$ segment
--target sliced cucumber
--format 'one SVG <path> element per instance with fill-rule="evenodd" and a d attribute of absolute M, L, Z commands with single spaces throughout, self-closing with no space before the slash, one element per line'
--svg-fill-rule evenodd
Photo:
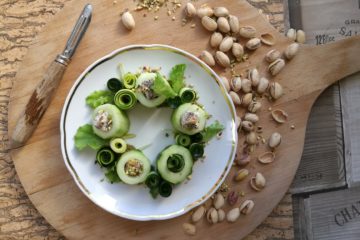
<path fill-rule="evenodd" d="M 186 178 L 186 177 L 192 173 L 193 160 L 191 154 L 188 149 L 182 146 L 178 145 L 170 145 L 162 151 L 159 155 L 156 163 L 157 165 L 157 169 L 162 178 L 167 181 L 171 183 L 176 184 L 183 182 Z M 182 159 L 183 163 L 178 165 L 176 169 L 170 170 L 174 164 L 171 162 L 174 157 Z"/>
<path fill-rule="evenodd" d="M 92 123 L 94 133 L 103 139 L 107 139 L 115 137 L 120 137 L 124 135 L 128 132 L 130 125 L 129 119 L 125 113 L 118 109 L 115 105 L 109 104 L 99 105 L 94 111 L 92 117 L 93 121 L 93 125 Z"/>
<path fill-rule="evenodd" d="M 197 133 L 202 131 L 205 127 L 207 116 L 206 112 L 201 107 L 196 104 L 189 103 L 185 103 L 176 108 L 173 113 L 171 119 L 174 128 L 179 131 L 188 135 L 193 135 Z M 193 120 L 193 124 L 186 124 L 186 119 L 188 115 Z"/>
<path fill-rule="evenodd" d="M 136 96 L 139 102 L 146 107 L 155 107 L 163 103 L 166 99 L 166 97 L 156 95 L 151 88 L 156 77 L 156 73 L 152 73 L 146 72 L 147 73 L 143 73 L 137 78 L 136 87 Z"/>
<path fill-rule="evenodd" d="M 141 151 L 137 150 L 130 150 L 122 155 L 117 163 L 116 168 L 117 173 L 121 180 L 125 183 L 132 185 L 141 183 L 145 181 L 151 169 L 151 165 L 149 160 Z"/>

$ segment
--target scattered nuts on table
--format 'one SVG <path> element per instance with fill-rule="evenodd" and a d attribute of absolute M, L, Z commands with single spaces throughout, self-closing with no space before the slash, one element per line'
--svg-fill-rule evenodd
<path fill-rule="evenodd" d="M 288 38 L 294 41 L 296 40 L 296 30 L 292 28 L 291 28 L 287 31 L 286 35 Z"/>
<path fill-rule="evenodd" d="M 249 121 L 253 123 L 255 123 L 259 121 L 259 117 L 255 114 L 253 113 L 246 113 L 244 117 L 244 120 Z"/>
<path fill-rule="evenodd" d="M 267 78 L 263 77 L 261 77 L 259 83 L 257 87 L 257 93 L 259 94 L 263 94 L 268 89 L 269 85 L 269 80 Z"/>
<path fill-rule="evenodd" d="M 245 179 L 249 174 L 249 170 L 245 169 L 242 169 L 240 170 L 235 174 L 234 179 L 235 181 L 239 182 Z"/>
<path fill-rule="evenodd" d="M 242 121 L 241 125 L 243 130 L 249 132 L 253 130 L 254 128 L 253 123 L 249 121 Z"/>
<path fill-rule="evenodd" d="M 272 163 L 275 159 L 275 153 L 273 152 L 266 152 L 264 153 L 259 156 L 258 157 L 258 161 L 263 164 L 267 164 Z"/>
<path fill-rule="evenodd" d="M 259 85 L 260 79 L 260 75 L 257 69 L 255 68 L 251 69 L 250 69 L 248 73 L 248 78 L 251 82 L 253 87 L 257 87 Z"/>
<path fill-rule="evenodd" d="M 239 29 L 239 35 L 244 38 L 253 38 L 255 37 L 257 32 L 255 28 L 251 26 L 244 26 Z"/>
<path fill-rule="evenodd" d="M 245 78 L 243 80 L 242 78 L 241 84 L 241 88 L 244 93 L 248 93 L 252 91 L 252 83 L 249 79 Z"/>
<path fill-rule="evenodd" d="M 230 15 L 229 17 L 229 21 L 230 29 L 232 33 L 238 33 L 240 28 L 239 25 L 239 21 L 238 17 L 234 16 L 235 15 Z"/>
<path fill-rule="evenodd" d="M 296 41 L 299 43 L 305 43 L 306 41 L 306 36 L 304 31 L 302 30 L 298 30 L 296 34 Z"/>
<path fill-rule="evenodd" d="M 192 217 L 192 222 L 195 222 L 193 223 L 200 221 L 203 216 L 204 216 L 205 212 L 205 210 L 204 206 L 201 206 L 199 207 L 193 212 Z"/>
<path fill-rule="evenodd" d="M 254 50 L 258 49 L 261 45 L 261 40 L 258 38 L 253 38 L 251 39 L 245 44 L 246 48 L 250 50 Z"/>
<path fill-rule="evenodd" d="M 254 203 L 252 200 L 246 200 L 241 204 L 240 208 L 239 208 L 241 213 L 245 215 L 247 215 L 251 213 L 253 209 L 255 204 Z"/>
<path fill-rule="evenodd" d="M 211 53 L 207 52 L 209 51 L 203 50 L 205 51 L 202 51 L 200 55 L 200 59 L 201 59 L 209 66 L 211 66 L 209 67 L 215 66 L 215 60 Z"/>
<path fill-rule="evenodd" d="M 277 99 L 279 99 L 283 94 L 283 89 L 281 85 L 280 84 L 276 82 L 272 82 L 270 85 L 269 89 L 271 97 L 276 100 Z"/>
<path fill-rule="evenodd" d="M 266 184 L 266 180 L 264 176 L 260 173 L 258 173 L 260 172 L 256 173 L 255 177 L 252 177 L 250 182 L 250 186 L 255 190 L 257 191 L 261 191 L 265 186 Z"/>
<path fill-rule="evenodd" d="M 260 39 L 263 44 L 270 46 L 274 45 L 276 43 L 276 39 L 274 35 L 270 33 L 263 33 L 265 34 L 261 34 Z"/>
<path fill-rule="evenodd" d="M 219 219 L 218 215 L 218 211 L 214 208 L 213 207 L 211 208 L 207 211 L 207 221 L 211 224 L 215 224 L 217 223 Z"/>
<path fill-rule="evenodd" d="M 237 60 L 240 61 L 244 54 L 244 49 L 242 45 L 240 43 L 234 42 L 232 46 L 232 53 Z"/>
<path fill-rule="evenodd" d="M 230 91 L 229 94 L 231 98 L 233 103 L 235 103 L 233 104 L 237 106 L 241 105 L 241 100 L 238 94 L 232 91 Z"/>
<path fill-rule="evenodd" d="M 241 89 L 242 85 L 241 78 L 239 76 L 235 76 L 231 79 L 230 83 L 231 89 L 235 92 L 239 92 Z"/>
<path fill-rule="evenodd" d="M 299 44 L 297 43 L 293 43 L 289 45 L 285 50 L 284 54 L 287 59 L 290 60 L 296 55 L 299 49 Z"/>
<path fill-rule="evenodd" d="M 255 113 L 256 112 L 260 109 L 261 109 L 261 105 L 262 106 L 260 102 L 253 101 L 249 104 L 248 109 L 251 113 Z"/>
<path fill-rule="evenodd" d="M 230 26 L 228 21 L 227 18 L 223 17 L 219 17 L 217 20 L 217 23 L 219 31 L 223 33 L 226 33 L 230 32 Z"/>
<path fill-rule="evenodd" d="M 184 9 L 186 16 L 191 18 L 192 17 L 197 13 L 196 9 L 192 3 L 188 2 L 185 6 L 185 9 Z"/>
<path fill-rule="evenodd" d="M 274 49 L 272 50 L 271 50 L 266 54 L 265 59 L 267 62 L 271 63 L 275 61 L 276 60 L 281 58 L 281 54 L 278 50 Z"/>
<path fill-rule="evenodd" d="M 270 137 L 268 143 L 269 147 L 273 149 L 279 146 L 281 142 L 281 137 L 280 133 L 276 132 L 274 132 Z"/>
<path fill-rule="evenodd" d="M 197 16 L 201 19 L 205 16 L 206 16 L 210 17 L 214 15 L 214 12 L 212 8 L 208 6 L 204 6 L 200 7 L 197 11 Z"/>
<path fill-rule="evenodd" d="M 285 66 L 285 62 L 284 60 L 280 58 L 281 59 L 277 59 L 269 65 L 268 69 L 272 76 L 274 76 L 278 74 L 284 67 Z"/>
<path fill-rule="evenodd" d="M 225 218 L 226 215 L 223 209 L 218 209 L 218 222 L 223 222 Z"/>
<path fill-rule="evenodd" d="M 227 77 L 223 76 L 220 76 L 220 78 L 224 86 L 227 91 L 228 92 L 229 92 L 231 88 L 230 89 L 229 79 L 228 81 Z"/>
<path fill-rule="evenodd" d="M 232 48 L 233 44 L 233 38 L 229 36 L 228 36 L 224 38 L 220 44 L 219 49 L 220 51 L 225 52 L 229 51 Z"/>
<path fill-rule="evenodd" d="M 257 137 L 255 132 L 251 132 L 246 135 L 246 139 L 245 140 L 247 144 L 252 145 L 256 144 L 257 142 Z"/>
<path fill-rule="evenodd" d="M 217 17 L 227 17 L 229 14 L 229 12 L 227 8 L 223 7 L 216 7 L 214 10 L 214 15 Z"/>
<path fill-rule="evenodd" d="M 242 96 L 241 101 L 242 106 L 246 107 L 244 108 L 248 107 L 251 102 L 252 102 L 253 98 L 253 94 L 251 93 L 246 93 L 246 94 Z"/>
<path fill-rule="evenodd" d="M 226 216 L 227 220 L 227 221 L 232 223 L 236 221 L 239 218 L 240 214 L 240 209 L 238 208 L 234 208 L 232 209 L 228 212 Z"/>
<path fill-rule="evenodd" d="M 250 163 L 251 157 L 250 159 L 250 155 L 246 154 L 242 154 L 242 155 L 239 156 L 241 157 L 236 158 L 236 162 L 238 166 L 243 167 Z"/>
<path fill-rule="evenodd" d="M 186 234 L 191 235 L 192 235 L 192 236 L 196 234 L 196 229 L 195 225 L 188 223 L 184 223 L 183 225 L 183 229 Z"/>
<path fill-rule="evenodd" d="M 131 30 L 135 28 L 135 21 L 132 15 L 129 11 L 125 11 L 121 16 L 121 19 L 124 26 L 129 30 Z"/>
<path fill-rule="evenodd" d="M 224 53 L 220 51 L 217 51 L 215 54 L 215 59 L 217 63 L 221 66 L 225 68 L 230 67 L 230 60 L 228 56 Z"/>
<path fill-rule="evenodd" d="M 211 35 L 210 42 L 211 47 L 215 48 L 219 47 L 219 46 L 223 39 L 223 35 L 222 34 L 218 32 L 215 32 Z"/>
<path fill-rule="evenodd" d="M 241 119 L 238 115 L 235 117 L 235 121 L 236 129 L 239 131 L 241 127 Z"/>
<path fill-rule="evenodd" d="M 239 194 L 237 192 L 233 191 L 229 192 L 229 193 L 227 197 L 227 200 L 230 206 L 232 206 L 236 204 L 238 200 L 239 196 Z"/>
<path fill-rule="evenodd" d="M 212 31 L 212 32 L 216 30 L 217 28 L 217 24 L 215 20 L 207 16 L 203 16 L 205 17 L 202 17 L 201 22 L 204 28 L 208 30 L 208 31 Z"/>
<path fill-rule="evenodd" d="M 271 114 L 272 118 L 278 123 L 284 123 L 286 122 L 288 118 L 288 114 L 284 111 L 280 109 L 276 109 L 271 112 Z"/>
<path fill-rule="evenodd" d="M 216 194 L 214 199 L 213 204 L 215 208 L 215 209 L 219 209 L 222 208 L 225 203 L 225 200 L 222 194 L 218 193 L 219 194 Z"/>

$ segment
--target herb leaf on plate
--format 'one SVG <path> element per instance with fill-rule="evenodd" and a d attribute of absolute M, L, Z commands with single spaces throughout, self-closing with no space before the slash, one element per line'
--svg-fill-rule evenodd
<path fill-rule="evenodd" d="M 215 122 L 205 128 L 203 132 L 203 141 L 206 142 L 207 142 L 219 133 L 224 130 L 224 126 L 223 125 L 218 122 L 220 121 L 215 121 Z"/>
<path fill-rule="evenodd" d="M 113 167 L 106 172 L 105 175 L 107 179 L 110 183 L 114 183 L 121 182 L 121 180 L 118 175 L 116 171 L 115 166 Z"/>
<path fill-rule="evenodd" d="M 97 90 L 99 91 L 95 91 L 88 96 L 86 98 L 86 104 L 93 108 L 95 108 L 99 106 L 104 104 L 113 102 L 114 94 L 113 92 L 106 90 Z"/>
<path fill-rule="evenodd" d="M 74 137 L 76 149 L 81 150 L 88 146 L 93 149 L 97 150 L 104 146 L 108 144 L 108 141 L 101 138 L 94 134 L 92 127 L 90 124 L 86 124 L 78 128 L 78 129 Z"/>
<path fill-rule="evenodd" d="M 184 73 L 186 68 L 186 65 L 184 64 L 178 64 L 173 67 L 170 73 L 169 80 L 170 84 L 175 92 L 175 93 L 179 93 L 179 92 L 185 85 L 184 77 Z"/>
<path fill-rule="evenodd" d="M 164 96 L 167 98 L 172 98 L 176 96 L 177 96 L 176 92 L 174 91 L 167 80 L 159 73 L 158 72 L 153 85 L 152 88 L 155 93 L 159 95 Z"/>

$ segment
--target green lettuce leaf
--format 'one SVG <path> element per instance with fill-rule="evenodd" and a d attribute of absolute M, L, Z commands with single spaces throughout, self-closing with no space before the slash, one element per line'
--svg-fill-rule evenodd
<path fill-rule="evenodd" d="M 204 129 L 202 133 L 204 142 L 208 142 L 210 140 L 219 133 L 224 130 L 224 126 L 223 125 L 218 122 L 220 121 L 215 121 L 215 122 Z"/>
<path fill-rule="evenodd" d="M 97 90 L 99 91 L 95 91 L 88 96 L 86 98 L 86 104 L 93 108 L 95 108 L 99 106 L 104 104 L 113 102 L 114 94 L 113 92 L 106 90 Z"/>
<path fill-rule="evenodd" d="M 179 92 L 185 85 L 184 77 L 184 73 L 186 68 L 186 65 L 184 64 L 178 64 L 173 67 L 170 73 L 169 80 L 171 86 L 175 93 L 179 93 Z"/>
<path fill-rule="evenodd" d="M 116 171 L 115 166 L 113 167 L 106 172 L 105 175 L 107 179 L 110 183 L 114 183 L 121 182 L 121 180 L 118 175 Z"/>
<path fill-rule="evenodd" d="M 164 96 L 167 98 L 172 98 L 176 96 L 177 95 L 171 87 L 168 81 L 162 77 L 160 73 L 157 73 L 157 75 L 154 81 L 154 83 L 152 87 L 152 89 L 155 93 L 159 95 Z"/>
<path fill-rule="evenodd" d="M 78 128 L 78 129 L 74 137 L 76 149 L 81 150 L 88 146 L 93 149 L 97 150 L 106 145 L 107 145 L 108 141 L 103 139 L 98 136 L 94 134 L 92 127 L 90 124 L 86 124 Z"/>

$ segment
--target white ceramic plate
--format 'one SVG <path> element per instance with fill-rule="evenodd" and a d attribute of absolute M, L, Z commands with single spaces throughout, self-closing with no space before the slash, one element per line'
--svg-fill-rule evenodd
<path fill-rule="evenodd" d="M 110 54 L 96 61 L 84 71 L 75 83 L 66 99 L 62 113 L 60 126 L 61 130 L 61 145 L 63 157 L 67 167 L 81 191 L 97 205 L 109 212 L 122 217 L 135 220 L 159 220 L 172 218 L 183 214 L 207 200 L 221 184 L 230 170 L 235 154 L 237 135 L 235 128 L 235 110 L 227 93 L 214 71 L 196 57 L 182 50 L 173 47 L 161 45 L 134 45 L 116 50 Z M 94 164 L 96 152 L 90 149 L 80 151 L 76 150 L 73 139 L 78 127 L 91 121 L 91 110 L 85 103 L 85 97 L 95 90 L 106 89 L 106 83 L 108 79 L 118 76 L 117 67 L 118 63 L 123 63 L 126 71 L 135 72 L 142 66 L 161 67 L 161 73 L 167 75 L 174 65 L 183 63 L 187 65 L 185 74 L 187 83 L 193 85 L 200 97 L 199 101 L 212 116 L 208 121 L 207 126 L 216 120 L 225 126 L 221 139 L 213 139 L 205 148 L 205 161 L 197 161 L 194 165 L 192 179 L 174 187 L 172 195 L 167 198 L 160 197 L 153 199 L 143 185 L 131 186 L 121 183 L 111 184 L 104 179 L 104 172 L 99 166 Z M 168 108 L 162 108 L 148 109 L 137 104 L 135 108 L 128 112 L 131 124 L 129 133 L 136 134 L 136 138 L 127 141 L 138 148 L 149 145 L 143 152 L 153 163 L 160 150 L 174 142 L 170 117 L 172 110 Z M 167 133 L 171 136 L 166 137 Z"/>

